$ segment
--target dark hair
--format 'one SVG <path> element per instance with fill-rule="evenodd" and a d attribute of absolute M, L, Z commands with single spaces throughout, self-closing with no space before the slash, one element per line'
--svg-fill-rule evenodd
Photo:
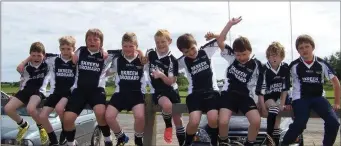
<path fill-rule="evenodd" d="M 233 47 L 232 47 L 234 52 L 243 52 L 247 50 L 251 52 L 252 52 L 252 48 L 250 43 L 248 39 L 245 37 L 241 36 L 237 38 L 236 38 L 233 43 Z"/>
<path fill-rule="evenodd" d="M 186 33 L 178 37 L 177 41 L 177 45 L 178 49 L 182 52 L 182 49 L 189 49 L 193 44 L 196 45 L 197 45 L 197 43 L 192 34 Z"/>
<path fill-rule="evenodd" d="M 310 36 L 306 34 L 304 34 L 299 36 L 298 35 L 298 39 L 297 37 L 295 44 L 297 50 L 298 48 L 298 46 L 303 43 L 308 43 L 313 47 L 311 48 L 315 48 L 315 44 L 313 38 Z"/>
<path fill-rule="evenodd" d="M 45 54 L 45 49 L 44 45 L 40 42 L 35 42 L 31 44 L 30 50 L 29 54 L 30 53 L 34 52 L 41 53 Z"/>

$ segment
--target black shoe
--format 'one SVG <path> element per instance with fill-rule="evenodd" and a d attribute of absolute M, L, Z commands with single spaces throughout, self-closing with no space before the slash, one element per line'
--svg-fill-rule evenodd
<path fill-rule="evenodd" d="M 47 146 L 59 146 L 59 144 L 57 143 L 53 143 L 55 144 L 51 143 Z"/>
<path fill-rule="evenodd" d="M 112 141 L 106 141 L 104 142 L 105 146 L 113 146 L 113 145 Z"/>

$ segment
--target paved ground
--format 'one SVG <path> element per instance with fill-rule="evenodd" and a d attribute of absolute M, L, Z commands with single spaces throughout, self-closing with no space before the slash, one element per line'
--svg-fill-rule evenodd
<path fill-rule="evenodd" d="M 323 135 L 323 129 L 324 125 L 323 124 L 323 120 L 319 119 L 310 119 L 308 123 L 307 128 L 304 133 L 304 136 L 305 146 L 316 146 L 320 146 L 322 145 Z M 119 116 L 120 124 L 123 128 L 125 132 L 126 133 L 127 133 L 131 140 L 129 141 L 128 145 L 134 145 L 134 139 L 133 141 L 134 136 L 133 125 L 133 119 L 132 115 L 126 114 L 120 114 Z M 174 146 L 178 145 L 178 143 L 175 134 L 175 128 L 173 131 L 174 135 L 173 136 L 173 142 L 172 144 L 168 144 L 164 142 L 163 137 L 164 124 L 161 116 L 157 116 L 157 145 L 160 146 Z M 340 146 L 340 133 L 339 133 L 334 146 Z M 188 117 L 186 116 L 184 117 L 183 118 L 184 124 L 188 124 Z"/>

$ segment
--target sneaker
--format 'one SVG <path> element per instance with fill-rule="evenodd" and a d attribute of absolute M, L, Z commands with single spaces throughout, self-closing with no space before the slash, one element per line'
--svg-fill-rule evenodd
<path fill-rule="evenodd" d="M 124 146 L 127 142 L 128 144 L 129 138 L 129 137 L 125 135 L 124 136 L 118 139 L 117 138 L 117 142 L 116 146 Z"/>
<path fill-rule="evenodd" d="M 164 132 L 164 140 L 168 143 L 172 143 L 172 127 L 168 127 L 170 128 L 166 128 Z"/>
<path fill-rule="evenodd" d="M 106 141 L 104 142 L 105 146 L 113 146 L 113 145 L 112 141 Z"/>
<path fill-rule="evenodd" d="M 20 125 L 18 128 L 18 133 L 16 139 L 17 142 L 21 142 L 24 136 L 28 130 L 29 128 L 29 124 L 27 123 L 26 127 L 22 128 Z"/>
<path fill-rule="evenodd" d="M 49 140 L 48 135 L 45 129 L 44 130 L 43 128 L 39 130 L 41 142 L 42 145 L 45 145 L 48 141 Z"/>

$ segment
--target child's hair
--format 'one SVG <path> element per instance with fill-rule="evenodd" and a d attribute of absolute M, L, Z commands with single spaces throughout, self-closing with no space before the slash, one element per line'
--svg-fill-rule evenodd
<path fill-rule="evenodd" d="M 252 48 L 250 43 L 248 39 L 245 37 L 241 36 L 237 38 L 236 38 L 233 43 L 232 47 L 234 52 L 243 52 L 248 50 L 248 51 L 252 52 Z"/>
<path fill-rule="evenodd" d="M 100 47 L 104 46 L 103 45 L 103 41 L 104 37 L 102 32 L 100 32 L 102 31 L 96 28 L 92 28 L 94 29 L 89 29 L 86 34 L 85 38 L 85 42 L 87 40 L 88 36 L 93 35 L 99 37 L 101 42 Z"/>
<path fill-rule="evenodd" d="M 197 45 L 197 43 L 192 34 L 186 33 L 178 37 L 177 41 L 177 45 L 178 49 L 182 52 L 182 49 L 188 49 L 193 45 Z"/>
<path fill-rule="evenodd" d="M 45 49 L 44 45 L 40 42 L 35 42 L 31 44 L 30 51 L 29 53 L 35 52 L 39 53 L 43 53 L 45 56 Z"/>
<path fill-rule="evenodd" d="M 295 47 L 296 45 L 296 49 L 298 49 L 298 46 L 303 43 L 308 43 L 313 47 L 311 48 L 315 48 L 315 44 L 313 38 L 310 36 L 306 34 L 304 34 L 299 36 L 298 36 L 296 40 Z"/>
<path fill-rule="evenodd" d="M 136 34 L 132 32 L 127 32 L 123 35 L 122 40 L 122 45 L 124 41 L 125 42 L 129 42 L 135 44 L 137 47 L 138 45 L 138 43 Z"/>
<path fill-rule="evenodd" d="M 285 49 L 283 45 L 282 45 L 278 42 L 274 41 L 276 42 L 272 42 L 268 47 L 266 51 L 266 57 L 268 58 L 273 54 L 274 54 L 281 57 L 283 60 L 285 57 L 285 53 L 284 49 Z"/>
<path fill-rule="evenodd" d="M 166 39 L 171 40 L 171 37 L 169 31 L 165 29 L 160 29 L 155 33 L 154 37 L 165 37 Z"/>
<path fill-rule="evenodd" d="M 60 46 L 64 45 L 68 45 L 73 47 L 74 49 L 75 47 L 76 39 L 72 36 L 64 36 L 60 38 L 59 37 L 59 42 Z"/>

